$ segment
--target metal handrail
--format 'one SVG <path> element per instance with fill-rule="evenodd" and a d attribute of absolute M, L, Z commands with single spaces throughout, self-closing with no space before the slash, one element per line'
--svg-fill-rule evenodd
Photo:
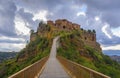
<path fill-rule="evenodd" d="M 44 65 L 48 59 L 48 57 L 49 56 L 45 57 L 38 61 L 29 66 L 26 67 L 18 72 L 14 74 L 7 78 L 37 78 L 39 75 Z"/>
<path fill-rule="evenodd" d="M 76 63 L 66 59 L 64 57 L 58 56 L 57 57 L 57 58 L 63 66 L 72 77 L 73 78 L 112 78 L 108 76 L 103 74 L 91 69 Z"/>

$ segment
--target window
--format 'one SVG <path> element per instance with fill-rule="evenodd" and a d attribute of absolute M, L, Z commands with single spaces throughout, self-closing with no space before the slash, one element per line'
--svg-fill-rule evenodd
<path fill-rule="evenodd" d="M 87 40 L 87 37 L 85 37 L 85 40 Z"/>
<path fill-rule="evenodd" d="M 64 29 L 67 27 L 63 26 Z"/>

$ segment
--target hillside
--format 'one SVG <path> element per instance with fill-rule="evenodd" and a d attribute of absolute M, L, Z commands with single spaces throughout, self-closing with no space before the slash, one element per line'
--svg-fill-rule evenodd
<path fill-rule="evenodd" d="M 4 61 L 5 60 L 11 59 L 15 57 L 17 57 L 15 56 L 19 53 L 15 52 L 0 52 L 0 63 Z"/>
<path fill-rule="evenodd" d="M 97 41 L 96 43 L 96 31 L 94 30 L 85 30 L 81 28 L 80 29 L 80 25 L 67 21 L 69 20 L 63 19 L 59 19 L 54 22 L 50 20 L 46 23 L 40 22 L 36 32 L 35 33 L 32 29 L 31 32 L 30 39 L 30 43 L 27 44 L 25 48 L 20 51 L 16 58 L 8 60 L 1 64 L 0 65 L 0 78 L 6 78 L 12 74 L 35 62 L 46 56 L 48 56 L 51 48 L 52 42 L 54 37 L 59 36 L 60 36 L 58 52 L 58 55 L 62 56 L 68 59 L 83 65 L 110 76 L 113 78 L 120 78 L 120 65 L 116 62 L 112 60 L 107 56 L 102 53 L 102 48 L 101 50 L 100 45 Z"/>
<path fill-rule="evenodd" d="M 105 74 L 111 77 L 112 78 L 120 78 L 120 66 L 117 62 L 110 59 L 110 57 L 105 55 L 99 50 L 94 49 L 94 47 L 87 45 L 86 45 L 80 36 L 83 33 L 79 32 L 74 32 L 71 34 L 67 35 L 63 35 L 60 39 L 60 44 L 59 42 L 60 47 L 58 49 L 58 55 L 62 56 L 68 59 L 78 63 L 85 66 L 100 72 Z"/>
<path fill-rule="evenodd" d="M 10 59 L 5 61 L 1 64 L 0 65 L 0 78 L 9 78 L 7 77 L 22 69 L 29 65 L 30 65 L 44 57 L 49 55 L 50 50 L 51 46 L 51 42 L 53 41 L 49 40 L 47 40 L 49 39 L 45 37 L 41 37 L 37 36 L 35 41 L 31 41 L 24 49 L 22 49 L 16 57 L 17 58 Z"/>
<path fill-rule="evenodd" d="M 120 62 L 120 56 L 114 55 L 112 56 L 110 56 L 110 58 L 118 62 L 119 64 Z"/>

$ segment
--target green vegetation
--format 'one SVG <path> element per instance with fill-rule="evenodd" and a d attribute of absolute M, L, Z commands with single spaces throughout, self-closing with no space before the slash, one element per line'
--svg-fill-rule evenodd
<path fill-rule="evenodd" d="M 83 42 L 81 38 L 81 33 L 78 31 L 75 32 L 75 30 L 73 33 L 66 35 L 62 35 L 60 39 L 60 47 L 58 49 L 58 55 L 62 56 L 68 59 L 78 63 L 85 66 L 95 70 L 102 73 L 107 75 L 113 78 L 120 78 L 120 66 L 117 62 L 110 59 L 111 58 L 94 49 L 90 46 L 84 44 L 84 40 Z M 95 34 L 95 31 L 94 32 Z"/>
<path fill-rule="evenodd" d="M 93 33 L 97 33 L 96 32 L 93 28 Z"/>
<path fill-rule="evenodd" d="M 0 52 L 0 63 L 1 63 L 5 60 L 14 58 L 18 53 L 19 52 Z"/>
<path fill-rule="evenodd" d="M 91 30 L 88 30 L 89 33 L 96 33 L 96 32 L 93 28 L 92 32 Z"/>
<path fill-rule="evenodd" d="M 91 37 L 90 39 L 86 39 L 84 40 L 84 36 L 83 35 L 88 33 L 85 32 L 89 32 L 88 35 L 87 36 L 95 34 L 96 32 L 94 29 L 93 31 L 89 30 L 87 31 L 81 28 L 81 30 L 62 30 L 56 29 L 56 28 L 46 24 L 42 22 L 39 23 L 39 27 L 37 31 L 38 32 L 33 32 L 35 31 L 31 30 L 31 35 L 33 39 L 26 46 L 26 48 L 22 49 L 16 57 L 12 59 L 4 61 L 4 63 L 0 64 L 0 78 L 6 78 L 11 75 L 19 71 L 29 65 L 30 65 L 44 57 L 49 55 L 50 50 L 52 42 L 52 39 L 57 36 L 60 36 L 60 46 L 58 49 L 58 55 L 62 56 L 68 59 L 73 61 L 90 68 L 103 73 L 110 76 L 110 77 L 115 78 L 120 78 L 120 65 L 116 62 L 112 60 L 107 56 L 103 55 L 101 51 L 100 53 L 99 50 L 97 50 L 90 46 L 86 45 L 84 41 L 88 41 L 86 40 L 91 40 Z M 86 35 L 85 37 L 86 38 Z"/>
<path fill-rule="evenodd" d="M 21 51 L 16 57 L 16 58 L 4 61 L 5 62 L 1 64 L 0 67 L 0 78 L 6 78 L 16 72 L 22 69 L 31 64 L 32 64 L 37 61 L 46 56 L 48 56 L 49 52 L 50 52 L 51 44 L 52 41 L 47 39 L 48 38 L 42 38 L 44 37 L 40 38 L 38 35 L 36 39 L 36 40 L 32 42 L 31 42 L 26 46 L 27 47 L 22 50 Z"/>

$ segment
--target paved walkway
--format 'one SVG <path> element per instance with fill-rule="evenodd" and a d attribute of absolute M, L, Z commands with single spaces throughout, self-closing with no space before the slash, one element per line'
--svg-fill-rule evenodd
<path fill-rule="evenodd" d="M 53 44 L 51 50 L 50 56 L 45 66 L 45 68 L 41 74 L 39 78 L 71 78 L 69 76 L 64 70 L 59 62 L 56 58 L 56 49 L 57 41 L 59 38 L 60 37 L 56 37 L 53 41 Z"/>

